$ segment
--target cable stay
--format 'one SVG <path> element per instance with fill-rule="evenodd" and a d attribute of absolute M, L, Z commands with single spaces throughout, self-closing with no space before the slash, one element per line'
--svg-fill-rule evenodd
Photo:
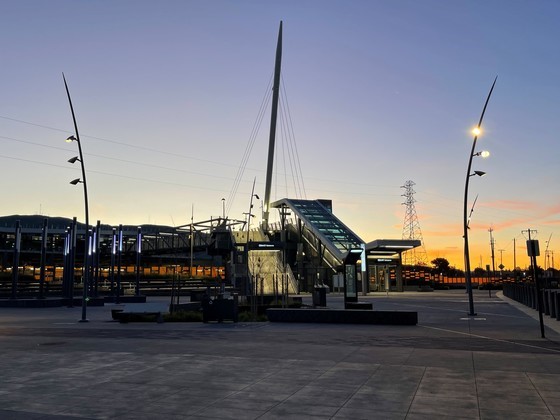
<path fill-rule="evenodd" d="M 281 127 L 283 131 L 283 138 L 285 138 L 286 149 L 288 153 L 293 184 L 294 184 L 294 192 L 297 198 L 306 198 L 306 194 L 297 145 L 288 99 L 286 88 L 286 85 L 282 76 L 281 90 L 281 117 L 282 123 Z"/>
<path fill-rule="evenodd" d="M 229 214 L 240 184 L 243 178 L 244 173 L 262 123 L 269 104 L 272 93 L 272 76 L 271 76 L 263 98 L 256 118 L 247 144 L 233 183 L 232 188 L 228 196 L 226 208 L 227 206 L 226 216 Z"/>

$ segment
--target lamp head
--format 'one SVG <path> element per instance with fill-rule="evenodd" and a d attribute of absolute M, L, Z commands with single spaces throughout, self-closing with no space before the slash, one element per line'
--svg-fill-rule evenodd
<path fill-rule="evenodd" d="M 80 178 L 76 178 L 78 179 L 75 179 L 71 181 L 70 180 L 70 184 L 75 185 L 79 184 L 78 183 L 82 182 Z"/>
<path fill-rule="evenodd" d="M 254 194 L 254 196 L 256 199 L 260 199 L 258 195 L 256 194 Z"/>
<path fill-rule="evenodd" d="M 473 128 L 472 133 L 473 135 L 478 136 L 480 135 L 482 131 L 481 131 L 480 127 L 476 126 L 478 127 Z"/>
<path fill-rule="evenodd" d="M 486 173 L 482 171 L 474 171 L 474 175 L 480 176 L 484 176 Z"/>
<path fill-rule="evenodd" d="M 76 141 L 77 141 L 77 138 L 73 135 L 69 136 L 66 140 L 66 142 L 71 143 L 69 142 Z"/>
<path fill-rule="evenodd" d="M 77 161 L 79 161 L 79 157 L 77 156 L 74 157 L 68 160 L 69 163 L 73 164 Z"/>
<path fill-rule="evenodd" d="M 480 151 L 473 154 L 473 156 L 479 156 L 483 158 L 486 158 L 490 156 L 490 152 L 485 150 L 484 151 Z"/>

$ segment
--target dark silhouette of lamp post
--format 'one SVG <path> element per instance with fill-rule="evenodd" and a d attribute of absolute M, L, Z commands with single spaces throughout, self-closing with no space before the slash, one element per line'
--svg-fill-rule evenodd
<path fill-rule="evenodd" d="M 465 183 L 464 200 L 463 212 L 464 244 L 465 274 L 465 279 L 468 296 L 469 306 L 469 316 L 475 316 L 473 298 L 471 275 L 468 236 L 469 223 L 467 211 L 468 193 L 469 183 L 470 177 L 475 175 L 482 176 L 486 173 L 478 170 L 471 173 L 472 161 L 474 156 L 488 157 L 489 153 L 487 152 L 479 152 L 475 153 L 475 149 L 478 137 L 482 131 L 480 129 L 487 106 L 495 85 L 497 79 L 497 75 L 489 92 L 485 103 L 477 126 L 473 130 L 474 138 L 471 151 L 469 157 Z"/>
<path fill-rule="evenodd" d="M 142 231 L 141 227 L 137 227 L 136 250 L 136 267 L 135 290 L 135 296 L 140 296 L 140 281 L 141 261 L 142 239 Z"/>
<path fill-rule="evenodd" d="M 90 250 L 89 219 L 88 194 L 87 189 L 87 184 L 85 167 L 81 143 L 74 111 L 69 91 L 66 80 L 63 73 L 63 78 L 74 124 L 75 131 L 75 135 L 70 136 L 65 140 L 68 142 L 76 142 L 78 145 L 79 156 L 73 157 L 67 161 L 72 164 L 79 160 L 81 165 L 82 179 L 78 178 L 70 181 L 70 184 L 75 185 L 82 182 L 84 189 L 85 224 L 84 247 L 84 264 L 83 287 L 82 310 L 82 316 L 80 322 L 88 322 L 86 316 L 88 296 L 87 291 L 89 284 L 89 254 Z"/>
<path fill-rule="evenodd" d="M 253 183 L 250 200 L 250 204 L 249 211 L 247 214 L 247 229 L 246 252 L 246 258 L 247 280 L 247 285 L 246 290 L 247 292 L 254 289 L 252 280 L 251 279 L 249 264 L 249 252 L 250 234 L 250 230 L 251 218 L 255 216 L 252 214 L 253 202 L 253 198 L 260 199 L 258 195 L 254 193 L 256 178 L 255 178 Z"/>
<path fill-rule="evenodd" d="M 110 286 L 111 296 L 115 301 L 115 260 L 117 245 L 117 237 L 116 228 L 113 227 L 112 230 L 111 256 L 110 262 L 111 266 L 110 271 Z"/>

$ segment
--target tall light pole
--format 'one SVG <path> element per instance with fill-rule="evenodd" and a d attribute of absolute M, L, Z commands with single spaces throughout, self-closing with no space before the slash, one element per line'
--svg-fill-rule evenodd
<path fill-rule="evenodd" d="M 483 176 L 485 173 L 481 171 L 475 171 L 471 174 L 472 160 L 474 156 L 488 157 L 488 152 L 479 152 L 475 153 L 475 149 L 478 137 L 481 132 L 481 127 L 483 119 L 487 106 L 495 85 L 497 79 L 497 75 L 489 92 L 480 117 L 478 124 L 474 130 L 473 129 L 474 138 L 471 151 L 470 151 L 466 176 L 464 196 L 463 216 L 464 240 L 465 277 L 469 303 L 469 311 L 468 315 L 471 316 L 477 315 L 474 311 L 470 263 L 468 236 L 468 216 L 467 212 L 468 202 L 468 190 L 470 177 L 474 175 Z"/>
<path fill-rule="evenodd" d="M 254 193 L 255 186 L 256 180 L 255 176 L 253 183 L 250 200 L 250 204 L 249 211 L 247 214 L 247 228 L 246 253 L 246 257 L 247 279 L 247 285 L 246 289 L 248 292 L 250 284 L 252 284 L 251 279 L 249 265 L 249 251 L 250 233 L 250 229 L 251 217 L 255 217 L 252 213 L 253 203 L 253 198 L 260 199 L 258 195 Z"/>
<path fill-rule="evenodd" d="M 141 227 L 137 227 L 136 251 L 136 269 L 135 296 L 140 296 L 140 281 L 141 260 L 142 238 L 142 231 Z"/>
<path fill-rule="evenodd" d="M 77 178 L 70 182 L 73 186 L 83 182 L 84 192 L 85 220 L 84 253 L 84 266 L 83 287 L 82 310 L 82 316 L 80 322 L 88 322 L 86 315 L 88 298 L 87 293 L 89 274 L 89 251 L 90 247 L 89 232 L 89 216 L 88 197 L 86 175 L 85 167 L 81 143 L 74 111 L 69 91 L 65 77 L 63 72 L 63 78 L 74 124 L 75 131 L 75 135 L 69 136 L 65 141 L 70 142 L 76 141 L 78 145 L 79 157 L 73 157 L 67 161 L 72 164 L 79 160 L 81 165 L 82 178 Z"/>

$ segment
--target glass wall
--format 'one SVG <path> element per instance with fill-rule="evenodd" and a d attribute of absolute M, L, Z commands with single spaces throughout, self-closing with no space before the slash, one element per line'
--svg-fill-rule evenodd
<path fill-rule="evenodd" d="M 402 291 L 402 282 L 398 281 L 397 270 L 397 264 L 368 264 L 369 288 L 369 292 L 381 292 L 392 291 L 390 292 Z"/>

